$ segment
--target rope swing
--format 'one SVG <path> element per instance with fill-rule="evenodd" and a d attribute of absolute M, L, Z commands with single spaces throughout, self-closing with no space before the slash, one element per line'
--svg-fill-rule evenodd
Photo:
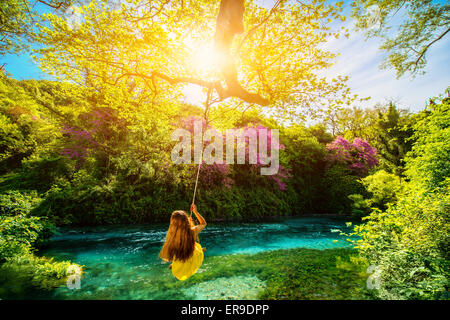
<path fill-rule="evenodd" d="M 193 195 L 192 204 L 196 203 L 195 202 L 195 199 L 197 188 L 199 176 L 202 160 L 202 155 L 201 153 L 200 162 L 198 165 L 197 173 L 195 183 L 194 191 Z"/>
<path fill-rule="evenodd" d="M 200 160 L 197 168 L 197 172 L 196 176 L 194 189 L 192 201 L 191 206 L 195 204 L 195 200 L 198 184 L 200 171 L 202 162 L 203 162 L 203 138 L 202 141 L 202 147 L 200 153 Z M 207 96 L 205 104 L 205 111 L 203 117 L 205 120 L 205 124 L 207 127 L 208 123 L 208 119 L 207 115 L 211 104 L 211 98 L 212 88 L 208 89 Z M 190 213 L 192 217 L 192 210 Z"/>
<path fill-rule="evenodd" d="M 237 72 L 230 53 L 230 49 L 234 36 L 243 32 L 244 32 L 244 23 L 243 25 L 245 7 L 244 0 L 221 0 L 216 23 L 216 31 L 214 38 L 215 47 L 225 55 L 227 61 L 222 64 L 221 71 L 227 83 L 228 89 L 231 87 L 240 92 L 244 92 L 246 96 L 254 98 L 258 96 L 249 94 L 239 85 L 237 78 Z M 208 125 L 208 111 L 211 104 L 211 96 L 213 88 L 209 86 L 207 93 L 204 116 L 206 125 Z M 194 204 L 196 195 L 200 170 L 202 161 L 203 151 L 203 141 L 202 144 L 202 148 L 196 176 L 195 184 L 192 202 Z M 278 0 L 276 6 L 280 4 Z"/>

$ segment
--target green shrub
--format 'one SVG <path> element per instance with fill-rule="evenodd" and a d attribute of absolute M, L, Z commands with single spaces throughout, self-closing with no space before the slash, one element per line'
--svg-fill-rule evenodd
<path fill-rule="evenodd" d="M 281 216 L 290 215 L 292 212 L 292 208 L 289 202 L 289 198 L 292 191 L 282 191 L 272 190 L 262 187 L 247 188 L 243 187 L 234 187 L 230 189 L 226 188 L 220 188 L 209 190 L 203 190 L 199 191 L 198 200 L 198 208 L 202 215 L 211 219 L 222 220 L 244 220 L 261 219 L 267 217 Z"/>
<path fill-rule="evenodd" d="M 358 194 L 353 194 L 347 197 L 352 201 L 352 211 L 355 216 L 361 217 L 371 213 L 371 208 L 386 209 L 388 204 L 392 204 L 396 202 L 397 196 L 401 191 L 403 186 L 399 177 L 393 174 L 391 174 L 383 170 L 379 170 L 379 171 L 360 180 L 362 184 L 365 188 L 369 195 L 368 197 Z"/>
<path fill-rule="evenodd" d="M 436 194 L 428 194 L 422 190 L 415 189 L 403 194 L 395 206 L 391 206 L 384 212 L 377 209 L 372 212 L 365 224 L 356 227 L 356 232 L 363 237 L 357 242 L 357 246 L 370 263 L 379 267 L 381 276 L 381 287 L 379 291 L 379 296 L 384 299 L 433 299 L 441 297 L 446 291 L 448 275 L 447 256 L 449 226 L 447 222 L 450 209 L 450 195 Z"/>
<path fill-rule="evenodd" d="M 40 223 L 40 217 L 33 217 L 15 216 L 11 217 L 5 216 L 0 216 L 0 262 L 8 259 L 16 255 L 19 255 L 24 253 L 30 251 L 43 235 L 46 227 Z"/>
<path fill-rule="evenodd" d="M 353 194 L 348 196 L 348 197 L 352 202 L 352 212 L 353 216 L 358 217 L 362 217 L 370 213 L 371 209 L 371 200 L 369 199 L 365 199 L 362 195 L 358 194 Z"/>
<path fill-rule="evenodd" d="M 36 191 L 34 191 L 28 194 L 21 193 L 18 191 L 9 191 L 3 194 L 0 194 L 0 216 L 29 215 L 31 210 L 43 199 L 39 198 Z"/>
<path fill-rule="evenodd" d="M 390 299 L 429 299 L 446 298 L 449 285 L 448 250 L 450 243 L 449 238 L 450 192 L 450 173 L 448 164 L 450 140 L 450 100 L 448 99 L 440 105 L 432 105 L 430 110 L 421 113 L 417 122 L 414 126 L 416 140 L 411 151 L 406 158 L 406 181 L 395 204 L 388 204 L 385 211 L 377 209 L 364 219 L 368 222 L 355 227 L 356 232 L 361 238 L 356 243 L 362 255 L 367 258 L 369 263 L 379 267 L 381 279 L 379 297 Z"/>
<path fill-rule="evenodd" d="M 52 259 L 44 257 L 38 257 L 33 254 L 34 249 L 41 244 L 52 234 L 51 225 L 42 217 L 29 216 L 30 206 L 23 208 L 18 207 L 18 202 L 13 206 L 3 206 L 4 211 L 11 214 L 16 212 L 16 215 L 0 216 L 0 298 L 9 293 L 9 288 L 13 291 L 22 287 L 27 288 L 31 285 L 37 288 L 50 289 L 60 285 L 64 282 L 70 262 L 57 262 Z M 3 197 L 3 204 L 8 203 L 13 199 L 23 200 L 19 193 L 13 193 L 7 197 Z M 26 201 L 18 201 L 21 203 L 30 204 Z M 8 212 L 5 208 L 10 208 Z"/>
<path fill-rule="evenodd" d="M 387 208 L 387 204 L 391 203 L 395 203 L 397 199 L 397 195 L 401 192 L 402 187 L 401 180 L 398 176 L 389 173 L 383 170 L 381 170 L 360 180 L 366 189 L 371 195 L 370 201 L 370 205 L 378 208 L 383 209 Z"/>
<path fill-rule="evenodd" d="M 30 253 L 25 254 L 17 255 L 11 258 L 6 262 L 0 265 L 0 298 L 6 297 L 11 298 L 21 298 L 25 295 L 20 291 L 27 290 L 51 290 L 66 283 L 68 274 L 69 267 L 74 265 L 67 261 L 55 262 L 52 258 L 38 257 Z M 75 265 L 78 270 L 82 270 L 81 266 Z"/>
<path fill-rule="evenodd" d="M 322 188 L 321 192 L 322 196 L 321 201 L 323 207 L 322 211 L 329 213 L 350 214 L 352 211 L 352 202 L 348 197 L 349 195 L 356 194 L 360 194 L 365 195 L 366 193 L 365 189 L 359 181 L 359 177 L 354 175 L 350 169 L 340 165 L 335 165 L 327 170 L 324 175 Z"/>

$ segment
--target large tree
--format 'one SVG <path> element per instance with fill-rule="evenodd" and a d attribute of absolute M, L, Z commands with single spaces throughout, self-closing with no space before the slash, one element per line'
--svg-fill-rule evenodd
<path fill-rule="evenodd" d="M 104 1 L 96 0 L 80 8 L 81 17 L 78 26 L 74 27 L 61 17 L 50 13 L 45 16 L 46 24 L 41 24 L 36 39 L 44 45 L 34 52 L 44 70 L 64 80 L 72 81 L 88 87 L 115 101 L 120 100 L 125 91 L 128 100 L 136 101 L 145 96 L 151 96 L 153 105 L 177 98 L 186 84 L 202 86 L 209 97 L 209 103 L 231 103 L 234 108 L 247 108 L 250 104 L 266 107 L 275 114 L 288 118 L 303 116 L 351 103 L 355 99 L 346 85 L 346 78 L 327 79 L 318 73 L 331 65 L 335 55 L 323 49 L 322 45 L 331 36 L 339 37 L 343 30 L 331 30 L 330 23 L 337 19 L 345 19 L 341 14 L 342 2 L 327 5 L 325 0 L 313 0 L 306 2 L 277 0 L 270 9 L 247 0 L 244 7 L 242 0 L 204 1 L 159 0 L 153 1 L 123 1 L 120 6 L 112 6 Z"/>

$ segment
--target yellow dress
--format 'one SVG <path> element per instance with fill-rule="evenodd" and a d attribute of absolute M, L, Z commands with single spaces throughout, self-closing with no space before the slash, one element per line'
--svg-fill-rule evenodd
<path fill-rule="evenodd" d="M 187 260 L 183 262 L 175 259 L 172 264 L 172 274 L 179 280 L 185 280 L 192 276 L 199 268 L 202 264 L 204 255 L 202 248 L 200 244 L 196 242 L 194 251 L 192 256 Z"/>

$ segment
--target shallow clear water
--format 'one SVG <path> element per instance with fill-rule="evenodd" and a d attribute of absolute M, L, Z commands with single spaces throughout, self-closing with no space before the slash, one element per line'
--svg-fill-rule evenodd
<path fill-rule="evenodd" d="M 140 225 L 138 226 L 114 226 L 61 229 L 60 234 L 53 236 L 47 249 L 41 252 L 42 255 L 53 257 L 58 260 L 69 260 L 84 266 L 84 273 L 81 282 L 81 290 L 71 290 L 66 287 L 57 288 L 55 291 L 44 294 L 39 298 L 62 299 L 170 299 L 194 298 L 204 299 L 204 284 L 189 288 L 189 281 L 185 281 L 186 289 L 180 288 L 179 294 L 159 292 L 156 288 L 162 279 L 176 282 L 166 264 L 161 263 L 158 254 L 164 240 L 168 225 Z M 244 223 L 210 224 L 200 233 L 200 242 L 206 249 L 204 264 L 198 272 L 208 267 L 208 257 L 240 253 L 253 254 L 261 251 L 301 247 L 321 249 L 349 246 L 338 233 L 331 231 L 335 229 L 348 230 L 345 224 L 348 219 L 321 217 L 298 218 L 282 219 L 276 222 L 264 223 Z M 234 286 L 236 291 L 246 288 L 248 296 L 236 296 L 240 298 L 252 298 L 264 284 L 258 282 L 253 278 L 237 277 Z M 188 296 L 184 290 L 190 290 Z M 233 286 L 227 289 L 233 291 Z"/>

